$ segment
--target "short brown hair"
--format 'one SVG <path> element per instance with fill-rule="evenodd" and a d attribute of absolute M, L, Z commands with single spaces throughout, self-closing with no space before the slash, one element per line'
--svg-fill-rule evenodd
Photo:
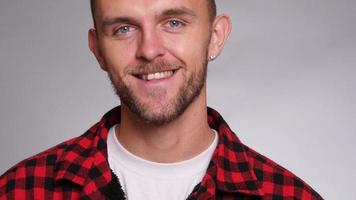
<path fill-rule="evenodd" d="M 215 0 L 207 0 L 207 1 L 209 16 L 210 21 L 211 21 L 212 23 L 215 18 L 217 14 L 217 12 Z M 94 25 L 95 29 L 96 27 L 96 22 L 94 12 L 95 14 L 95 0 L 90 0 L 91 11 Z"/>

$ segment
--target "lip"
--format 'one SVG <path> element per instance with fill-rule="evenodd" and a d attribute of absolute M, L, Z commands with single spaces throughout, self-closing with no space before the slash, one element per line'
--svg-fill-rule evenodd
<path fill-rule="evenodd" d="M 150 70 L 144 71 L 146 70 L 141 70 L 138 72 L 134 72 L 130 74 L 136 77 L 139 77 L 143 75 L 152 74 L 159 73 L 167 71 L 172 71 L 174 72 L 180 69 L 179 67 L 175 68 L 164 69 L 156 70 Z"/>
<path fill-rule="evenodd" d="M 145 81 L 151 81 L 163 79 L 169 78 L 175 74 L 176 70 L 165 70 L 167 71 L 162 71 L 144 74 L 134 75 L 138 78 Z"/>
<path fill-rule="evenodd" d="M 152 86 L 154 87 L 155 86 L 167 87 L 167 88 L 175 85 L 176 82 L 179 78 L 179 76 L 181 69 L 179 68 L 175 69 L 171 69 L 173 72 L 173 74 L 168 77 L 161 78 L 157 79 L 149 80 L 144 80 L 139 76 L 150 74 L 160 73 L 161 72 L 169 71 L 171 70 L 156 71 L 150 72 L 152 73 L 133 74 L 132 75 L 136 80 L 138 84 L 139 88 L 140 88 L 145 90 Z"/>

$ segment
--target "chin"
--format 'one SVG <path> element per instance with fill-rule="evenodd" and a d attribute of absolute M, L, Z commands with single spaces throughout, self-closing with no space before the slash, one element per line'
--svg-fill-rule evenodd
<path fill-rule="evenodd" d="M 174 108 L 169 108 L 169 106 L 159 107 L 156 106 L 156 107 L 149 109 L 144 109 L 145 111 L 138 113 L 139 115 L 138 117 L 142 119 L 145 123 L 155 125 L 164 125 L 169 123 L 173 121 L 182 113 L 181 111 Z"/>

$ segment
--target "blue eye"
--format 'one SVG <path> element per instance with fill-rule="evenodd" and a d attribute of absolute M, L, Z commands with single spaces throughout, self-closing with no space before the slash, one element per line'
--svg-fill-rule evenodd
<path fill-rule="evenodd" d="M 121 33 L 127 33 L 132 29 L 128 26 L 124 26 L 119 28 L 116 30 L 116 32 Z"/>
<path fill-rule="evenodd" d="M 131 33 L 129 32 L 132 32 L 136 30 L 136 28 L 130 25 L 124 25 L 122 26 L 121 26 L 117 28 L 116 27 L 113 31 L 113 35 L 126 35 Z"/>
<path fill-rule="evenodd" d="M 170 20 L 169 22 L 169 26 L 173 28 L 177 28 L 181 26 L 182 26 L 182 22 L 181 22 L 177 20 Z"/>

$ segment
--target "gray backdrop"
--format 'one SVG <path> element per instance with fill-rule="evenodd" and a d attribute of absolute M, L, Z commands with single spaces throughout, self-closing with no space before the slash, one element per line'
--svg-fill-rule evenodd
<path fill-rule="evenodd" d="M 234 28 L 223 54 L 209 67 L 208 90 L 208 104 L 219 110 L 243 142 L 289 169 L 305 180 L 326 199 L 356 199 L 356 193 L 353 182 L 356 178 L 356 148 L 353 144 L 356 137 L 356 92 L 356 54 L 356 0 L 271 0 L 267 1 L 247 0 L 222 0 L 217 3 L 220 10 L 232 15 Z M 19 161 L 69 138 L 79 135 L 101 118 L 102 114 L 119 103 L 113 93 L 105 73 L 101 71 L 87 47 L 87 31 L 91 26 L 91 21 L 88 0 L 45 0 L 1 0 L 0 5 L 0 141 L 0 173 Z"/>

